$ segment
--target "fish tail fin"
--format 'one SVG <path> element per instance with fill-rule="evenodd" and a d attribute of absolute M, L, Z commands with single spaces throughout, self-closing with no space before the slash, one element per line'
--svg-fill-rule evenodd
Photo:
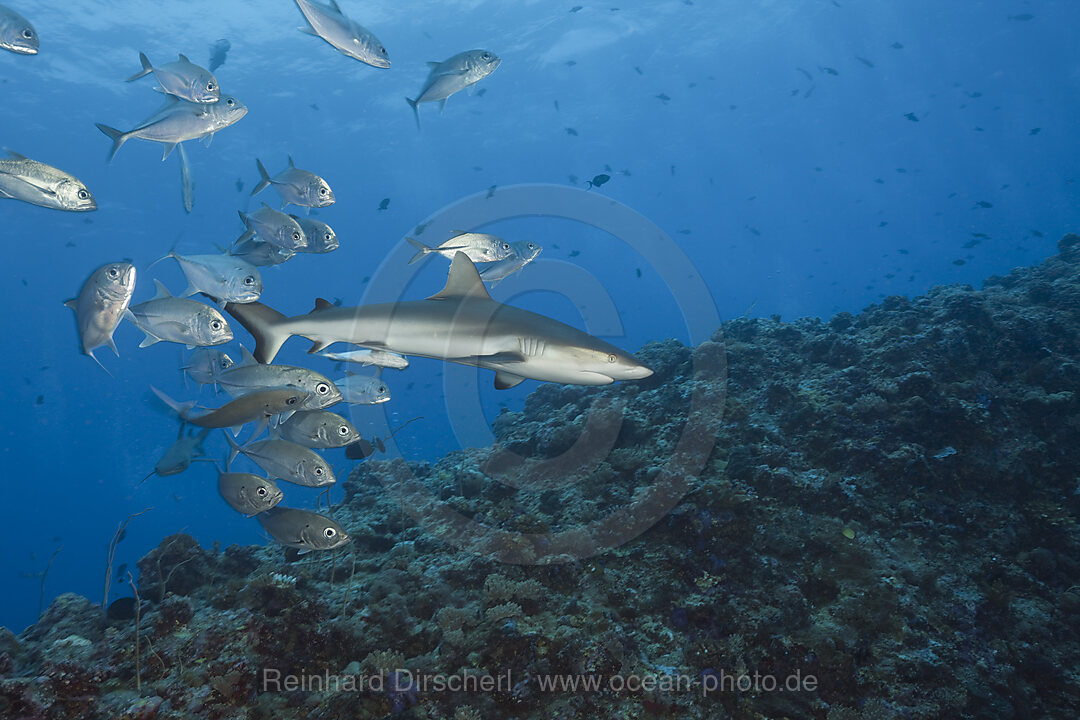
<path fill-rule="evenodd" d="M 255 338 L 254 356 L 259 363 L 268 363 L 272 361 L 284 343 L 293 334 L 282 326 L 289 318 L 258 301 L 244 304 L 226 303 L 224 309 L 244 327 Z"/>
<path fill-rule="evenodd" d="M 433 251 L 432 248 L 415 239 L 407 236 L 406 239 L 413 247 L 417 248 L 416 254 L 409 260 L 409 264 L 412 264 L 422 259 Z"/>
<path fill-rule="evenodd" d="M 256 159 L 257 167 L 261 178 L 250 194 L 252 197 L 267 187 L 272 183 L 269 175 L 265 168 L 259 159 Z"/>
<path fill-rule="evenodd" d="M 191 409 L 195 406 L 196 402 L 192 401 L 181 403 L 171 398 L 163 392 L 153 386 L 150 386 L 155 395 L 182 419 L 187 420 Z"/>
<path fill-rule="evenodd" d="M 410 105 L 414 113 L 417 126 L 418 130 L 421 130 L 421 125 L 419 113 L 418 108 L 418 100 L 414 100 L 407 97 L 405 97 L 406 102 Z"/>
<path fill-rule="evenodd" d="M 231 467 L 231 463 L 236 459 L 241 450 L 241 446 L 236 441 L 231 434 L 223 429 L 223 433 L 230 447 L 230 453 L 226 460 L 226 472 Z"/>
<path fill-rule="evenodd" d="M 153 68 L 148 58 L 144 53 L 140 52 L 139 56 L 142 67 L 140 71 L 128 78 L 127 78 L 126 82 L 132 82 L 141 78 L 153 72 Z"/>
<path fill-rule="evenodd" d="M 126 133 L 101 123 L 96 123 L 96 125 L 105 135 L 111 139 L 113 143 L 106 161 L 111 161 L 120 148 L 127 139 Z"/>

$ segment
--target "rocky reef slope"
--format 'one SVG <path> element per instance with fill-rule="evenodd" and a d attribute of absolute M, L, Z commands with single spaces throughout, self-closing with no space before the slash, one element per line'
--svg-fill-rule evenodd
<path fill-rule="evenodd" d="M 1076 717 L 1080 712 L 1080 551 L 1077 528 L 1080 419 L 1080 237 L 1068 235 L 1046 263 L 989 279 L 981 291 L 965 286 L 941 287 L 913 300 L 893 296 L 859 314 L 823 321 L 733 320 L 694 350 L 671 341 L 648 345 L 639 355 L 657 370 L 648 380 L 599 389 L 541 385 L 520 414 L 505 413 L 494 423 L 499 446 L 455 452 L 432 466 L 395 460 L 358 464 L 334 515 L 356 538 L 346 553 L 293 559 L 277 547 L 205 550 L 184 535 L 171 536 L 139 563 L 138 655 L 134 617 L 109 618 L 84 598 L 64 594 L 21 637 L 0 629 L 0 716 L 15 718 L 649 718 L 997 718 Z M 311 690 L 310 675 L 368 679 L 366 685 Z M 498 687 L 433 687 L 431 677 L 478 679 L 486 673 Z M 308 689 L 266 688 L 266 678 L 308 676 Z"/>

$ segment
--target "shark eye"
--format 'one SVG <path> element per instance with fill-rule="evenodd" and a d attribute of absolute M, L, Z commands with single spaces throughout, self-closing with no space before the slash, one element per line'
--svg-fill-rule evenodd
<path fill-rule="evenodd" d="M 267 487 L 261 486 L 257 489 L 256 494 L 260 497 L 264 497 L 266 496 L 268 492 L 266 488 Z"/>
<path fill-rule="evenodd" d="M 316 393 L 320 395 L 327 395 L 330 391 L 330 386 L 326 383 L 319 383 L 315 388 Z"/>
<path fill-rule="evenodd" d="M 613 354 L 609 354 L 607 357 L 607 361 L 612 364 L 616 362 L 617 361 L 617 357 Z"/>
<path fill-rule="evenodd" d="M 222 329 L 222 323 L 217 320 L 212 320 L 210 323 L 210 328 L 214 331 L 218 331 Z"/>
<path fill-rule="evenodd" d="M 250 275 L 243 278 L 243 284 L 249 286 L 253 286 L 255 283 L 255 277 Z"/>
<path fill-rule="evenodd" d="M 89 193 L 85 190 L 79 190 L 77 194 L 79 198 L 84 200 L 89 198 Z"/>
<path fill-rule="evenodd" d="M 323 535 L 328 539 L 333 539 L 337 533 L 335 529 L 330 527 L 324 528 Z"/>
<path fill-rule="evenodd" d="M 348 427 L 343 425 L 339 427 L 339 434 L 344 437 L 349 435 L 350 431 Z"/>

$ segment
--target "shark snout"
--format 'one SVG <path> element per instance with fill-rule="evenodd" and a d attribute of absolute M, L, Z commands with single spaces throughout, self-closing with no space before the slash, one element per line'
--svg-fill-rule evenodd
<path fill-rule="evenodd" d="M 641 364 L 637 364 L 637 365 L 626 368 L 623 373 L 624 378 L 630 380 L 644 379 L 652 375 L 654 371 L 650 368 Z"/>

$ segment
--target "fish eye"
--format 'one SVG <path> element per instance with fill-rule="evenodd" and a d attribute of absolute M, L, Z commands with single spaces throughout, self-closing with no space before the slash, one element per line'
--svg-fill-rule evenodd
<path fill-rule="evenodd" d="M 492 56 L 491 55 L 490 53 L 486 52 L 481 55 L 482 59 L 486 60 L 490 60 Z"/>
<path fill-rule="evenodd" d="M 296 232 L 295 231 L 292 235 L 293 240 L 298 242 L 301 238 L 300 234 Z"/>
<path fill-rule="evenodd" d="M 227 103 L 230 107 L 234 105 L 235 104 L 233 98 L 232 100 L 231 98 L 226 101 Z"/>
<path fill-rule="evenodd" d="M 320 187 L 319 190 L 320 195 L 326 195 L 327 191 L 327 188 L 323 187 Z"/>
<path fill-rule="evenodd" d="M 315 467 L 313 471 L 314 475 L 318 476 L 322 476 L 324 471 L 322 467 Z"/>
<path fill-rule="evenodd" d="M 328 539 L 334 538 L 337 534 L 335 528 L 326 527 L 323 532 L 324 536 Z"/>
<path fill-rule="evenodd" d="M 268 491 L 265 487 L 261 486 L 257 489 L 256 494 L 260 497 L 264 497 L 266 496 Z"/>
<path fill-rule="evenodd" d="M 215 88 L 215 86 L 213 82 L 208 82 L 206 87 L 207 91 L 211 91 L 212 92 Z"/>
<path fill-rule="evenodd" d="M 607 359 L 608 363 L 614 363 L 618 360 L 617 359 L 616 355 L 612 354 L 608 354 Z"/>
<path fill-rule="evenodd" d="M 78 196 L 80 199 L 84 199 L 84 200 L 89 198 L 89 193 L 85 190 L 79 190 L 78 192 Z"/>
<path fill-rule="evenodd" d="M 292 405 L 296 404 L 297 400 L 297 396 L 291 396 L 286 401 L 288 405 Z"/>
<path fill-rule="evenodd" d="M 502 249 L 504 250 L 508 250 L 511 248 L 510 247 L 509 243 L 504 242 L 502 245 Z"/>
<path fill-rule="evenodd" d="M 378 393 L 382 393 L 386 392 L 386 387 L 382 385 L 380 385 L 377 389 Z"/>
<path fill-rule="evenodd" d="M 380 54 L 386 54 L 386 50 L 384 46 L 380 45 L 377 49 Z"/>
<path fill-rule="evenodd" d="M 331 233 L 327 232 L 324 236 L 324 240 L 328 242 L 332 240 L 333 239 L 333 235 Z"/>
<path fill-rule="evenodd" d="M 326 383 L 319 383 L 315 388 L 317 394 L 322 395 L 329 393 L 330 389 L 329 385 Z"/>
<path fill-rule="evenodd" d="M 109 277 L 114 278 L 118 277 L 119 273 L 118 269 L 114 267 L 108 270 L 108 273 Z"/>
<path fill-rule="evenodd" d="M 339 434 L 343 436 L 348 436 L 350 432 L 349 428 L 347 426 L 341 425 L 343 426 L 339 426 Z"/>
<path fill-rule="evenodd" d="M 210 328 L 215 331 L 222 330 L 222 323 L 217 320 L 212 320 L 210 324 Z"/>
<path fill-rule="evenodd" d="M 34 33 L 33 32 L 30 28 L 27 28 L 23 30 L 22 34 L 25 39 L 29 39 L 33 38 Z"/>
<path fill-rule="evenodd" d="M 254 276 L 248 275 L 250 276 L 246 276 L 243 280 L 243 283 L 250 286 L 255 284 L 255 280 Z"/>

